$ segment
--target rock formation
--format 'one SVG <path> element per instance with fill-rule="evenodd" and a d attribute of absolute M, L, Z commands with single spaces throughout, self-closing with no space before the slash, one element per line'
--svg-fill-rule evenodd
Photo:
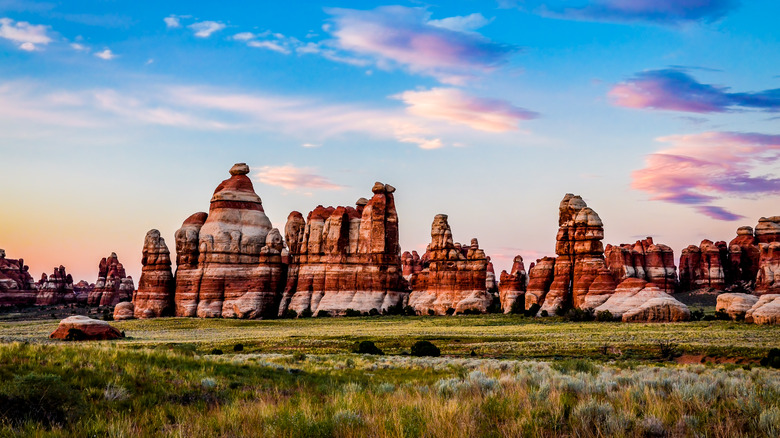
<path fill-rule="evenodd" d="M 612 273 L 615 282 L 619 283 L 627 278 L 638 278 L 653 283 L 660 289 L 668 293 L 674 293 L 678 286 L 677 269 L 674 263 L 674 254 L 672 249 L 666 245 L 654 243 L 652 237 L 648 237 L 633 244 L 622 244 L 618 246 L 607 245 L 605 252 L 607 266 Z"/>
<path fill-rule="evenodd" d="M 690 311 L 686 306 L 653 284 L 637 278 L 628 278 L 620 283 L 613 294 L 601 305 L 594 309 L 596 313 L 609 311 L 613 317 L 624 322 L 669 322 L 686 321 L 690 319 Z"/>
<path fill-rule="evenodd" d="M 723 291 L 726 287 L 726 274 L 723 266 L 728 266 L 728 245 L 722 241 L 714 243 L 710 240 L 703 240 L 699 246 L 691 245 L 684 249 L 681 254 L 680 265 L 680 284 L 682 290 L 693 290 L 703 288 L 710 288 Z"/>
<path fill-rule="evenodd" d="M 500 280 L 498 285 L 500 302 L 502 311 L 506 314 L 515 311 L 520 311 L 524 310 L 526 284 L 528 280 L 522 257 L 519 255 L 514 258 L 510 273 L 504 270 L 500 275 Z"/>
<path fill-rule="evenodd" d="M 98 269 L 98 278 L 94 288 L 89 294 L 87 304 L 91 306 L 113 306 L 123 301 L 131 301 L 134 289 L 134 284 L 132 278 L 126 275 L 123 265 L 120 263 L 116 254 L 112 252 L 108 258 L 101 259 Z"/>
<path fill-rule="evenodd" d="M 728 244 L 729 259 L 726 271 L 726 281 L 729 285 L 741 282 L 745 288 L 749 288 L 755 284 L 759 266 L 760 251 L 757 239 L 754 234 L 753 228 L 749 226 L 744 226 L 738 228 L 736 237 Z"/>
<path fill-rule="evenodd" d="M 175 299 L 176 316 L 251 318 L 276 315 L 276 299 L 284 284 L 285 267 L 282 262 L 282 247 L 281 236 L 277 229 L 272 230 L 271 222 L 265 214 L 260 197 L 255 193 L 246 163 L 238 163 L 230 169 L 230 178 L 222 182 L 216 189 L 211 199 L 209 213 L 197 213 L 189 217 L 176 233 L 177 263 Z"/>
<path fill-rule="evenodd" d="M 93 291 L 95 287 L 95 283 L 89 283 L 84 280 L 80 280 L 79 282 L 73 285 L 73 290 L 75 297 L 75 303 L 87 305 L 89 294 Z"/>
<path fill-rule="evenodd" d="M 759 243 L 760 251 L 759 268 L 756 280 L 755 292 L 758 294 L 780 294 L 780 241 L 776 241 L 769 243 Z"/>
<path fill-rule="evenodd" d="M 55 305 L 59 304 L 72 303 L 76 301 L 72 276 L 66 273 L 65 266 L 54 267 L 54 273 L 48 276 L 44 273 L 37 285 L 38 291 L 35 305 Z"/>
<path fill-rule="evenodd" d="M 746 314 L 758 301 L 759 297 L 750 294 L 740 293 L 724 293 L 717 296 L 716 310 L 727 313 L 732 319 L 736 320 L 745 318 Z"/>
<path fill-rule="evenodd" d="M 53 339 L 74 340 L 78 341 L 85 340 L 105 340 L 118 339 L 124 337 L 121 332 L 104 321 L 92 319 L 87 316 L 72 316 L 61 320 L 56 330 L 49 337 Z"/>
<path fill-rule="evenodd" d="M 118 321 L 125 320 L 134 319 L 134 306 L 133 302 L 121 302 L 114 307 L 113 319 Z"/>
<path fill-rule="evenodd" d="M 488 261 L 484 251 L 479 248 L 477 239 L 472 239 L 470 246 L 465 250 L 454 243 L 447 215 L 440 214 L 435 216 L 432 226 L 431 234 L 432 240 L 427 253 L 423 256 L 423 260 L 429 260 L 428 265 L 418 273 L 413 274 L 411 283 L 412 291 L 409 297 L 409 304 L 419 315 L 476 312 L 485 313 L 492 304 L 493 298 L 486 288 L 487 269 Z"/>
<path fill-rule="evenodd" d="M 534 304 L 541 306 L 544 302 L 547 292 L 552 284 L 556 259 L 553 257 L 545 257 L 531 264 L 528 275 L 529 279 L 525 296 L 525 308 L 530 309 Z"/>
<path fill-rule="evenodd" d="M 164 240 L 157 229 L 153 229 L 148 232 L 145 237 L 142 255 L 142 271 L 137 290 L 133 298 L 134 313 L 136 318 L 150 318 L 164 316 L 173 316 L 175 308 L 174 297 L 175 283 L 171 268 L 170 252 Z"/>
<path fill-rule="evenodd" d="M 398 219 L 394 199 L 394 187 L 377 182 L 372 189 L 373 195 L 370 200 L 362 198 L 356 203 L 356 207 L 327 207 L 319 206 L 310 212 L 306 220 L 299 212 L 290 213 L 285 229 L 285 238 L 288 243 L 290 260 L 288 279 L 279 308 L 279 316 L 293 310 L 298 315 L 310 313 L 315 316 L 322 312 L 332 315 L 341 315 L 350 310 L 366 313 L 374 309 L 380 312 L 403 306 L 408 298 L 407 286 L 403 276 L 400 248 L 398 241 Z M 411 265 L 407 269 L 410 273 L 415 270 Z M 412 263 L 410 253 L 406 259 Z"/>
<path fill-rule="evenodd" d="M 0 249 L 0 307 L 16 305 L 22 306 L 33 305 L 36 301 L 37 292 L 33 278 L 29 272 L 29 267 L 25 265 L 23 259 L 7 259 L 5 250 Z"/>
<path fill-rule="evenodd" d="M 764 294 L 766 295 L 761 295 L 756 303 L 745 315 L 745 321 L 760 324 L 780 324 L 780 294 Z"/>

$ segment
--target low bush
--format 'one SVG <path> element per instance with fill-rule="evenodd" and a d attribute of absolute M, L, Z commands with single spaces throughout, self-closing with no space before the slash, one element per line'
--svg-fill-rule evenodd
<path fill-rule="evenodd" d="M 306 308 L 300 313 L 300 317 L 307 318 L 312 317 L 313 315 L 313 313 L 311 309 L 310 308 Z"/>
<path fill-rule="evenodd" d="M 570 308 L 563 316 L 564 320 L 572 322 L 579 322 L 592 321 L 596 318 L 592 309 L 588 309 Z M 558 313 L 556 310 L 556 314 Z"/>
<path fill-rule="evenodd" d="M 321 311 L 318 311 L 316 316 L 319 318 L 324 318 L 331 317 L 331 315 L 329 311 L 319 310 Z"/>
<path fill-rule="evenodd" d="M 697 309 L 692 311 L 691 311 L 690 315 L 691 321 L 699 321 L 703 319 L 704 317 L 704 311 L 701 309 Z"/>
<path fill-rule="evenodd" d="M 765 357 L 760 360 L 760 364 L 763 366 L 775 368 L 780 368 L 780 348 L 772 348 L 768 353 L 766 357 Z"/>
<path fill-rule="evenodd" d="M 614 316 L 609 310 L 604 310 L 606 311 L 600 311 L 595 313 L 595 320 L 601 322 L 608 322 L 615 321 L 615 317 Z"/>
<path fill-rule="evenodd" d="M 239 343 L 235 345 L 234 344 L 233 351 L 236 352 L 241 352 L 245 349 L 244 348 L 243 344 Z"/>
<path fill-rule="evenodd" d="M 346 309 L 345 314 L 344 316 L 349 317 L 357 317 L 362 316 L 362 313 L 361 312 L 350 308 L 351 309 Z"/>
<path fill-rule="evenodd" d="M 380 314 L 379 310 L 375 308 L 371 308 L 369 312 L 369 316 L 379 316 Z"/>
<path fill-rule="evenodd" d="M 531 305 L 528 309 L 524 311 L 524 316 L 529 317 L 535 317 L 539 311 L 541 307 L 539 304 L 535 303 L 536 304 Z M 541 316 L 545 316 L 547 315 L 543 315 Z"/>
<path fill-rule="evenodd" d="M 220 349 L 219 349 L 216 348 L 211 350 L 210 354 L 215 355 L 222 355 L 223 353 L 224 352 Z"/>
<path fill-rule="evenodd" d="M 439 357 L 441 353 L 440 354 L 440 349 L 430 342 L 425 340 L 421 340 L 412 345 L 411 350 L 411 355 L 418 357 Z"/>
<path fill-rule="evenodd" d="M 416 311 L 413 306 L 406 305 L 403 310 L 405 316 L 416 316 Z"/>
<path fill-rule="evenodd" d="M 83 411 L 84 403 L 81 393 L 67 384 L 58 375 L 30 373 L 22 376 L 16 376 L 9 382 L 0 387 L 0 419 L 15 425 L 20 425 L 26 422 L 36 422 L 48 427 L 56 425 L 60 426 L 76 421 Z"/>
<path fill-rule="evenodd" d="M 356 342 L 352 347 L 351 352 L 361 354 L 380 355 L 384 355 L 383 351 L 376 346 L 374 342 L 366 340 L 367 341 Z"/>

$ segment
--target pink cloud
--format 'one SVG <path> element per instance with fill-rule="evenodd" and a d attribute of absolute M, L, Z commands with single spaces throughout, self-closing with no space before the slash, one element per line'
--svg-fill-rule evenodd
<path fill-rule="evenodd" d="M 303 167 L 296 167 L 288 164 L 283 166 L 264 166 L 254 175 L 259 182 L 270 185 L 282 187 L 289 190 L 309 189 L 330 190 L 338 190 L 344 187 L 334 183 L 325 177 L 317 174 L 316 169 Z"/>
<path fill-rule="evenodd" d="M 475 97 L 455 88 L 434 88 L 429 90 L 419 91 L 407 91 L 395 96 L 408 105 L 407 111 L 411 114 L 430 119 L 443 120 L 453 123 L 466 125 L 474 129 L 490 132 L 501 132 L 517 130 L 517 125 L 520 121 L 532 119 L 538 117 L 537 113 L 513 105 L 505 100 Z"/>
<path fill-rule="evenodd" d="M 734 132 L 707 132 L 699 134 L 661 137 L 656 140 L 672 146 L 647 156 L 645 167 L 632 173 L 632 188 L 649 193 L 652 200 L 695 206 L 698 212 L 719 220 L 735 220 L 742 217 L 710 203 L 724 197 L 739 197 L 780 194 L 780 178 L 770 173 L 768 167 L 780 162 L 780 135 Z"/>
<path fill-rule="evenodd" d="M 602 21 L 614 21 L 621 22 L 644 21 L 666 24 L 670 24 L 695 21 L 703 21 L 708 22 L 718 20 L 739 6 L 739 1 L 735 0 L 593 0 L 584 6 L 574 7 L 553 5 L 543 7 L 543 11 L 553 15 L 567 18 Z"/>
<path fill-rule="evenodd" d="M 373 58 L 380 67 L 386 68 L 396 64 L 416 73 L 432 76 L 445 83 L 460 83 L 478 73 L 492 70 L 506 62 L 509 55 L 516 51 L 514 47 L 493 42 L 474 32 L 456 29 L 451 20 L 430 20 L 431 13 L 422 8 L 411 8 L 400 6 L 386 6 L 368 11 L 333 8 L 325 10 L 333 17 L 331 31 L 336 39 L 335 44 L 342 49 L 359 55 Z M 474 17 L 456 20 L 462 28 L 466 21 L 474 29 Z"/>

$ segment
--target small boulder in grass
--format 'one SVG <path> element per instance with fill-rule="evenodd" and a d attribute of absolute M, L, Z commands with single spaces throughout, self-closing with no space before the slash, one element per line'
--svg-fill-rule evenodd
<path fill-rule="evenodd" d="M 109 322 L 94 319 L 84 316 L 79 315 L 69 317 L 60 321 L 58 328 L 49 337 L 53 339 L 74 340 L 78 341 L 87 340 L 109 340 L 123 338 L 124 334 L 107 323 Z"/>

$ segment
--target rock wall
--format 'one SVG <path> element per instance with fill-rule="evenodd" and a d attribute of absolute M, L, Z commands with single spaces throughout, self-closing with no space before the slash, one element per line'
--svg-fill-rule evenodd
<path fill-rule="evenodd" d="M 505 270 L 501 272 L 498 286 L 500 303 L 502 311 L 506 314 L 514 311 L 522 311 L 525 307 L 525 293 L 528 280 L 528 276 L 525 269 L 522 257 L 519 255 L 514 258 L 512 266 L 509 273 Z"/>
<path fill-rule="evenodd" d="M 175 307 L 174 295 L 175 289 L 175 282 L 172 271 L 170 253 L 166 244 L 159 231 L 154 229 L 146 233 L 142 255 L 142 272 L 139 281 L 138 289 L 133 296 L 133 313 L 136 318 L 149 318 L 174 315 Z"/>
<path fill-rule="evenodd" d="M 633 244 L 622 244 L 618 246 L 606 245 L 605 254 L 608 267 L 616 283 L 619 283 L 627 278 L 638 278 L 653 283 L 660 289 L 667 293 L 674 293 L 678 288 L 677 268 L 674 263 L 674 254 L 672 249 L 666 245 L 654 243 L 652 237 L 648 237 Z"/>
<path fill-rule="evenodd" d="M 408 299 L 408 286 L 403 276 L 398 229 L 398 219 L 394 198 L 395 187 L 377 182 L 372 189 L 373 195 L 370 200 L 361 197 L 354 207 L 327 207 L 319 206 L 309 213 L 306 221 L 299 212 L 291 212 L 285 228 L 285 237 L 288 243 L 290 263 L 287 282 L 278 311 L 280 316 L 292 310 L 298 315 L 310 313 L 316 316 L 322 311 L 332 315 L 343 315 L 348 310 L 366 313 L 374 309 L 380 312 L 405 305 Z"/>
<path fill-rule="evenodd" d="M 239 162 L 230 169 L 230 178 L 222 182 L 216 189 L 211 199 L 209 213 L 196 213 L 185 220 L 181 228 L 176 232 L 177 264 L 175 293 L 174 298 L 176 315 L 192 317 L 256 318 L 275 315 L 278 297 L 285 283 L 286 266 L 282 262 L 283 243 L 279 231 L 272 228 L 270 221 L 264 212 L 261 199 L 256 193 L 249 177 L 249 166 Z"/>
<path fill-rule="evenodd" d="M 683 291 L 694 290 L 702 288 L 710 288 L 718 290 L 726 290 L 726 273 L 723 266 L 728 266 L 728 247 L 726 243 L 721 241 L 715 243 L 710 240 L 703 240 L 699 246 L 691 245 L 682 250 L 680 261 L 680 286 Z"/>
<path fill-rule="evenodd" d="M 98 277 L 93 290 L 89 293 L 87 304 L 91 306 L 114 306 L 120 302 L 125 301 L 130 301 L 133 295 L 134 285 L 132 277 L 126 275 L 123 265 L 120 263 L 116 254 L 112 252 L 109 257 L 101 259 L 98 269 Z"/>
<path fill-rule="evenodd" d="M 7 259 L 5 250 L 0 249 L 0 307 L 16 305 L 23 306 L 35 304 L 37 295 L 34 279 L 29 272 L 29 267 L 25 265 L 23 259 Z"/>
<path fill-rule="evenodd" d="M 479 248 L 477 239 L 472 239 L 470 247 L 465 248 L 454 243 L 447 215 L 441 214 L 435 216 L 431 231 L 432 241 L 427 252 L 422 258 L 425 267 L 419 272 L 412 274 L 411 287 L 412 291 L 409 297 L 409 305 L 414 308 L 415 312 L 422 315 L 433 314 L 442 315 L 450 313 L 487 312 L 493 301 L 493 297 L 487 290 L 486 284 L 488 261 L 484 251 Z"/>

